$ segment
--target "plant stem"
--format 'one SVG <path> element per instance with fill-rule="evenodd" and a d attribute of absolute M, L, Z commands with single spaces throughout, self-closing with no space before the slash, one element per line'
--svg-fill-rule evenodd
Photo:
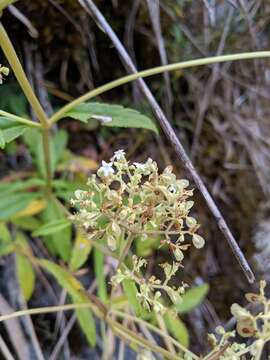
<path fill-rule="evenodd" d="M 51 123 L 57 122 L 63 115 L 74 107 L 84 102 L 105 92 L 122 85 L 133 81 L 137 79 L 151 76 L 166 72 L 193 67 L 218 63 L 224 62 L 244 60 L 260 58 L 266 57 L 270 57 L 270 51 L 263 51 L 259 52 L 253 52 L 233 54 L 211 57 L 198 59 L 166 65 L 153 68 L 122 77 L 97 88 L 81 96 L 63 107 L 58 111 L 49 119 Z"/>
<path fill-rule="evenodd" d="M 2 110 L 0 110 L 0 116 L 2 116 L 6 118 L 7 120 L 17 122 L 28 126 L 37 128 L 41 128 L 41 126 L 40 124 L 35 122 L 21 117 L 7 112 Z"/>
<path fill-rule="evenodd" d="M 79 308 L 91 308 L 93 304 L 89 303 L 84 303 L 86 304 L 71 304 L 55 306 L 42 307 L 16 311 L 9 314 L 7 314 L 0 316 L 0 322 L 19 317 L 23 316 L 41 314 L 48 313 L 52 313 L 60 311 L 64 311 L 73 310 Z"/>
<path fill-rule="evenodd" d="M 47 191 L 50 195 L 52 188 L 52 174 L 51 169 L 50 148 L 49 144 L 50 140 L 50 134 L 49 132 L 50 124 L 46 115 L 30 84 L 27 78 L 20 62 L 18 58 L 15 50 L 3 26 L 0 21 L 0 45 L 15 75 L 23 91 L 29 102 L 36 114 L 39 120 L 40 124 L 42 128 L 42 137 L 44 154 L 46 170 L 47 184 Z"/>
<path fill-rule="evenodd" d="M 127 241 L 121 255 L 120 256 L 118 264 L 116 271 L 117 272 L 118 268 L 119 270 L 124 260 L 127 255 L 130 248 L 134 239 L 134 236 L 130 233 L 128 237 Z"/>
<path fill-rule="evenodd" d="M 49 196 L 50 195 L 52 191 L 52 176 L 51 165 L 50 146 L 50 130 L 47 128 L 43 128 L 42 131 L 42 139 L 45 162 L 46 172 L 47 192 Z"/>
<path fill-rule="evenodd" d="M 152 351 L 160 354 L 164 356 L 165 359 L 179 360 L 183 360 L 183 358 L 178 355 L 174 355 L 172 354 L 168 351 L 159 346 L 155 345 L 154 345 L 147 340 L 142 337 L 119 323 L 109 318 L 107 318 L 107 322 L 115 332 L 119 334 L 119 336 L 120 336 L 125 339 L 132 343 L 135 343 L 148 349 Z"/>
<path fill-rule="evenodd" d="M 38 100 L 27 78 L 13 46 L 3 26 L 0 21 L 0 45 L 14 73 L 20 85 L 24 92 L 24 93 L 36 114 L 43 128 L 48 128 L 49 124 L 47 117 Z"/>
<path fill-rule="evenodd" d="M 128 319 L 137 323 L 140 323 L 144 325 L 154 332 L 161 336 L 161 337 L 169 339 L 172 343 L 182 351 L 185 353 L 189 354 L 193 359 L 199 359 L 199 357 L 186 348 L 181 344 L 169 335 L 164 333 L 164 332 L 155 326 L 140 318 L 138 318 L 127 313 L 122 312 L 117 310 L 111 309 L 110 312 L 119 317 Z"/>

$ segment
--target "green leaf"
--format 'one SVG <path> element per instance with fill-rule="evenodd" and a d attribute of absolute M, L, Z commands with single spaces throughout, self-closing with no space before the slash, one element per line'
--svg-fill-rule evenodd
<path fill-rule="evenodd" d="M 11 243 L 12 241 L 10 233 L 6 224 L 0 222 L 0 243 L 5 244 Z"/>
<path fill-rule="evenodd" d="M 57 197 L 63 198 L 64 200 L 69 201 L 74 195 L 74 193 L 77 189 L 88 190 L 88 187 L 87 187 L 85 182 L 72 181 L 62 180 L 54 180 L 53 182 L 53 186 L 57 195 Z"/>
<path fill-rule="evenodd" d="M 70 267 L 72 271 L 76 271 L 78 269 L 87 261 L 89 254 L 91 250 L 91 245 L 85 234 L 84 234 L 80 231 L 78 231 L 76 237 L 74 245 L 72 251 L 70 263 Z"/>
<path fill-rule="evenodd" d="M 40 260 L 41 266 L 53 275 L 61 286 L 68 292 L 72 299 L 73 303 L 85 303 L 90 302 L 88 298 L 84 292 L 83 293 L 84 289 L 81 283 L 72 275 L 66 270 L 62 268 L 58 265 L 51 262 L 47 260 Z M 95 346 L 96 342 L 96 332 L 95 323 L 90 309 L 76 309 L 77 318 L 82 329 L 88 341 L 91 346 Z"/>
<path fill-rule="evenodd" d="M 19 227 L 24 230 L 33 231 L 40 227 L 41 227 L 41 223 L 36 217 L 28 216 L 27 217 L 19 218 L 11 218 L 11 223 L 12 223 L 18 227 Z"/>
<path fill-rule="evenodd" d="M 29 127 L 21 125 L 19 126 L 15 126 L 5 129 L 0 132 L 2 132 L 2 136 L 6 144 L 14 140 L 18 137 L 22 135 L 28 128 Z"/>
<path fill-rule="evenodd" d="M 64 130 L 58 130 L 56 134 L 52 137 L 53 150 L 51 156 L 52 168 L 52 172 L 54 172 L 56 167 L 56 166 L 61 158 L 65 149 L 67 145 L 68 137 L 68 133 Z"/>
<path fill-rule="evenodd" d="M 2 84 L 0 88 L 0 109 L 4 109 L 6 111 L 10 113 L 28 118 L 30 117 L 27 114 L 28 108 L 28 104 L 27 100 L 20 87 L 18 83 L 12 82 L 13 83 L 8 83 Z M 5 2 L 5 1 L 9 2 L 11 0 L 0 0 Z M 0 129 L 1 127 L 1 119 L 0 121 Z"/>
<path fill-rule="evenodd" d="M 164 316 L 165 324 L 169 331 L 174 337 L 176 339 L 184 346 L 188 349 L 189 343 L 189 334 L 185 324 L 176 316 L 172 312 L 168 311 Z"/>
<path fill-rule="evenodd" d="M 135 315 L 139 317 L 141 317 L 143 313 L 143 310 L 137 298 L 138 289 L 134 281 L 130 279 L 126 279 L 122 281 L 124 291 L 128 299 L 128 301 L 134 311 Z"/>
<path fill-rule="evenodd" d="M 142 257 L 146 257 L 150 255 L 160 246 L 160 242 L 161 238 L 160 236 L 150 236 L 149 238 L 148 236 L 146 241 L 142 240 L 141 239 L 140 237 L 136 238 L 135 242 L 136 252 L 137 256 Z"/>
<path fill-rule="evenodd" d="M 4 130 L 3 131 L 3 135 L 7 143 L 10 142 L 20 136 L 26 131 L 27 127 L 28 126 L 21 125 L 20 126 L 16 126 L 8 128 Z"/>
<path fill-rule="evenodd" d="M 20 211 L 26 208 L 26 207 L 33 199 L 39 197 L 39 193 L 15 193 L 11 194 L 1 195 L 0 208 L 0 220 L 5 220 L 10 218 Z"/>
<path fill-rule="evenodd" d="M 34 162 L 37 167 L 40 176 L 44 178 L 46 177 L 46 170 L 44 153 L 43 148 L 43 144 L 42 135 L 39 130 L 35 129 L 30 129 L 28 128 L 24 135 L 24 140 L 28 147 L 33 157 Z M 53 154 L 53 147 L 52 142 L 51 140 L 49 144 L 50 158 L 52 158 Z"/>
<path fill-rule="evenodd" d="M 48 223 L 43 225 L 32 233 L 33 236 L 44 236 L 53 234 L 61 231 L 66 228 L 71 226 L 71 224 L 68 220 L 64 219 L 60 219 L 58 220 L 54 220 Z"/>
<path fill-rule="evenodd" d="M 31 129 L 27 128 L 27 130 L 24 135 L 24 140 L 28 147 L 34 159 L 34 161 L 38 169 L 40 175 L 44 178 L 46 177 L 46 171 L 44 154 L 42 136 L 39 130 L 35 129 Z M 59 130 L 56 134 L 51 137 L 51 141 L 49 143 L 49 149 L 51 161 L 51 170 L 53 174 L 57 164 L 60 159 L 67 144 L 68 137 L 67 132 L 63 130 Z"/>
<path fill-rule="evenodd" d="M 18 0 L 0 0 L 0 13 L 8 6 L 10 5 L 16 1 Z"/>
<path fill-rule="evenodd" d="M 0 196 L 2 199 L 2 195 L 6 195 L 9 193 L 14 193 L 14 192 L 18 193 L 18 191 L 27 190 L 31 189 L 35 187 L 43 187 L 47 184 L 46 183 L 43 179 L 35 178 L 31 178 L 33 179 L 29 179 L 22 181 L 18 181 L 7 183 L 0 183 Z"/>
<path fill-rule="evenodd" d="M 6 144 L 3 132 L 4 131 L 0 130 L 0 148 L 3 149 L 5 148 L 5 144 Z"/>
<path fill-rule="evenodd" d="M 153 120 L 137 111 L 129 108 L 125 108 L 120 105 L 113 105 L 111 104 L 92 102 L 81 104 L 75 107 L 64 115 L 63 117 L 70 117 L 77 120 L 87 123 L 89 119 L 99 120 L 101 125 L 111 127 L 138 128 L 147 129 L 153 131 L 158 135 L 158 129 Z"/>
<path fill-rule="evenodd" d="M 71 253 L 72 247 L 71 240 L 72 232 L 71 226 L 68 226 L 59 231 L 49 235 L 44 236 L 44 240 L 48 249 L 51 253 L 55 255 L 59 255 L 64 261 L 69 261 Z M 41 217 L 44 224 L 50 223 L 56 220 L 63 220 L 67 221 L 65 216 L 64 209 L 55 202 L 57 201 L 50 201 L 47 206 L 42 213 Z"/>
<path fill-rule="evenodd" d="M 6 117 L 0 115 L 0 128 L 1 130 L 16 126 L 20 126 L 20 123 L 9 119 L 10 118 Z"/>
<path fill-rule="evenodd" d="M 35 273 L 32 265 L 28 258 L 24 255 L 17 251 L 16 256 L 16 271 L 19 285 L 22 291 L 22 293 L 26 301 L 30 299 L 33 293 L 35 285 Z M 31 249 L 30 249 L 26 239 L 22 233 L 18 233 L 15 239 L 16 242 L 19 247 L 24 250 L 25 253 L 31 253 Z"/>
<path fill-rule="evenodd" d="M 8 255 L 14 251 L 15 249 L 15 247 L 13 243 L 2 243 L 4 244 L 0 244 L 0 256 L 4 256 Z"/>
<path fill-rule="evenodd" d="M 94 262 L 95 276 L 97 281 L 98 289 L 98 295 L 100 299 L 104 302 L 108 301 L 107 300 L 107 296 L 106 279 L 104 271 L 104 254 L 97 249 L 94 249 Z"/>
<path fill-rule="evenodd" d="M 207 294 L 209 290 L 209 285 L 207 284 L 203 284 L 189 290 L 183 295 L 182 300 L 180 303 L 175 305 L 175 308 L 178 313 L 186 313 L 190 311 L 197 306 L 203 301 Z"/>

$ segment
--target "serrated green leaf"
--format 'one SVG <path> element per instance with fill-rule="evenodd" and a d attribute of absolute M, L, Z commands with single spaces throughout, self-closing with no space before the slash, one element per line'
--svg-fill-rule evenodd
<path fill-rule="evenodd" d="M 28 258 L 24 255 L 17 251 L 16 256 L 16 270 L 18 282 L 25 300 L 28 301 L 31 297 L 33 293 L 35 285 L 35 273 L 32 265 Z M 31 253 L 31 249 L 30 249 L 26 239 L 22 233 L 18 233 L 15 239 L 16 244 L 22 249 L 24 249 L 24 253 Z"/>
<path fill-rule="evenodd" d="M 126 279 L 122 281 L 124 291 L 128 299 L 128 301 L 132 308 L 136 316 L 141 317 L 143 313 L 143 310 L 137 298 L 138 290 L 136 285 L 134 281 L 130 279 Z"/>
<path fill-rule="evenodd" d="M 53 234 L 61 231 L 66 228 L 71 226 L 71 224 L 68 220 L 64 219 L 60 219 L 58 220 L 54 220 L 48 223 L 43 225 L 32 233 L 33 236 L 44 236 Z"/>
<path fill-rule="evenodd" d="M 72 251 L 70 263 L 70 267 L 72 271 L 74 271 L 80 268 L 87 260 L 91 250 L 91 245 L 90 243 L 84 234 L 80 231 L 78 231 L 76 236 L 74 245 Z"/>
<path fill-rule="evenodd" d="M 102 103 L 94 102 L 90 102 L 81 104 L 75 107 L 64 115 L 63 117 L 70 117 L 74 119 L 79 120 L 86 123 L 91 119 L 99 120 L 101 125 L 111 127 L 138 128 L 147 129 L 153 131 L 157 134 L 158 130 L 153 120 L 137 111 L 133 109 L 127 108 L 122 107 L 124 106 Z"/>
<path fill-rule="evenodd" d="M 84 289 L 81 283 L 71 274 L 66 270 L 62 268 L 58 265 L 51 262 L 47 260 L 40 260 L 40 265 L 54 276 L 62 288 L 63 287 L 68 293 L 72 299 L 73 303 L 86 303 L 90 301 L 84 293 L 83 294 Z M 82 329 L 88 341 L 91 346 L 95 346 L 96 342 L 96 332 L 95 323 L 90 309 L 76 309 L 77 318 Z"/>
<path fill-rule="evenodd" d="M 186 313 L 190 311 L 197 306 L 203 301 L 207 294 L 209 290 L 209 285 L 207 284 L 203 284 L 186 291 L 186 292 L 182 297 L 182 302 L 179 302 L 181 303 L 175 305 L 175 308 L 178 313 Z"/>
<path fill-rule="evenodd" d="M 176 316 L 172 312 L 168 311 L 164 316 L 165 324 L 169 331 L 174 337 L 176 339 L 184 346 L 188 349 L 189 343 L 189 334 L 186 325 L 182 322 L 180 318 Z"/>

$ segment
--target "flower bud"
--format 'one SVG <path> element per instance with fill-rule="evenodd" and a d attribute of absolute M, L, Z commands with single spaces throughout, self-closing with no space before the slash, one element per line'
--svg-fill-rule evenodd
<path fill-rule="evenodd" d="M 197 223 L 196 219 L 192 217 L 186 217 L 186 223 L 189 228 L 194 227 Z"/>
<path fill-rule="evenodd" d="M 182 251 L 177 247 L 176 248 L 174 251 L 174 253 L 175 259 L 179 262 L 180 262 L 184 259 L 184 255 Z"/>
<path fill-rule="evenodd" d="M 5 67 L 1 67 L 0 70 L 0 71 L 3 75 L 8 76 L 10 71 L 9 68 Z"/>
<path fill-rule="evenodd" d="M 195 248 L 199 249 L 204 247 L 205 243 L 205 240 L 200 235 L 196 234 L 194 234 L 192 238 L 192 242 Z"/>
<path fill-rule="evenodd" d="M 117 248 L 117 242 L 115 237 L 113 236 L 109 236 L 111 235 L 107 236 L 107 244 L 111 251 L 115 251 Z"/>
<path fill-rule="evenodd" d="M 111 226 L 112 234 L 117 238 L 121 236 L 121 229 L 119 225 L 115 222 L 112 222 Z"/>

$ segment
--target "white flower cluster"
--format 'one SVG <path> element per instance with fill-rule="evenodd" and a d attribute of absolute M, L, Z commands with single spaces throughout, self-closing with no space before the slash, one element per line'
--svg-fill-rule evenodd
<path fill-rule="evenodd" d="M 215 356 L 215 354 L 219 355 L 219 360 L 234 360 L 245 359 L 258 360 L 263 358 L 262 356 L 264 347 L 270 339 L 270 310 L 269 312 L 270 301 L 265 296 L 264 290 L 266 285 L 265 281 L 260 281 L 260 293 L 256 294 L 250 293 L 246 295 L 246 299 L 251 303 L 256 303 L 257 305 L 261 305 L 262 312 L 260 312 L 256 315 L 251 314 L 248 310 L 236 303 L 232 304 L 231 311 L 236 320 L 236 331 L 234 331 L 226 332 L 222 326 L 218 326 L 216 329 L 217 336 L 220 337 L 219 341 L 214 334 L 209 334 L 209 340 L 214 349 L 211 353 Z M 242 343 L 236 342 L 231 340 L 236 336 L 236 332 L 243 338 L 248 338 L 249 342 Z"/>
<path fill-rule="evenodd" d="M 118 248 L 120 238 L 124 238 L 130 232 L 145 241 L 149 237 L 153 238 L 155 236 L 160 238 L 160 245 L 167 245 L 173 253 L 177 261 L 181 262 L 184 257 L 183 251 L 189 247 L 188 238 L 190 238 L 193 246 L 199 249 L 204 246 L 205 241 L 197 232 L 199 226 L 195 218 L 188 215 L 194 203 L 189 199 L 193 194 L 193 190 L 186 189 L 190 183 L 186 180 L 178 180 L 173 172 L 171 167 L 167 167 L 162 174 L 158 174 L 157 164 L 150 158 L 144 164 L 137 163 L 129 164 L 122 149 L 114 154 L 109 163 L 102 161 L 102 165 L 97 172 L 98 178 L 94 175 L 88 180 L 89 191 L 76 190 L 72 204 L 79 208 L 79 212 L 74 217 L 88 232 L 96 235 L 99 230 L 101 235 L 106 232 L 109 240 L 108 244 L 112 251 Z"/>
<path fill-rule="evenodd" d="M 184 258 L 184 252 L 192 245 L 199 249 L 203 247 L 205 243 L 204 239 L 197 233 L 199 225 L 194 217 L 190 216 L 190 211 L 194 203 L 190 198 L 193 194 L 193 190 L 188 189 L 189 184 L 187 180 L 177 179 L 170 166 L 166 168 L 160 175 L 156 163 L 150 158 L 144 163 L 129 163 L 126 159 L 124 150 L 118 150 L 108 162 L 102 161 L 102 165 L 97 172 L 97 176 L 93 175 L 88 181 L 88 191 L 77 190 L 71 204 L 79 210 L 72 218 L 78 225 L 82 227 L 93 241 L 105 241 L 110 250 L 116 252 L 121 258 L 121 251 L 130 240 L 143 241 L 150 239 L 156 239 L 160 246 L 167 247 L 176 259 L 173 265 L 165 264 L 164 269 L 166 277 L 165 283 L 153 277 L 146 281 L 137 284 L 140 289 L 138 296 L 145 308 L 153 307 L 157 311 L 163 312 L 162 304 L 159 300 L 161 295 L 160 290 L 164 290 L 173 302 L 177 302 L 183 290 L 182 286 L 177 290 L 166 285 L 173 274 L 168 277 L 170 272 L 174 274 L 181 264 Z M 125 270 L 121 268 L 113 281 L 120 283 L 126 277 L 132 278 L 135 282 L 137 275 L 134 271 Z M 153 293 L 154 288 L 159 291 Z"/>

